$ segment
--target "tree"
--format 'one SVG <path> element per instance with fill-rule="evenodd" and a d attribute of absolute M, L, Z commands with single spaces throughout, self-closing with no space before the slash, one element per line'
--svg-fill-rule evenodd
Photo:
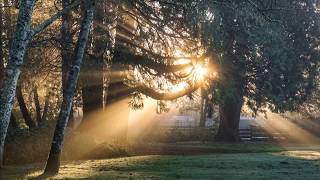
<path fill-rule="evenodd" d="M 320 107 L 320 88 L 319 75 L 316 79 L 316 87 L 315 89 L 304 103 L 299 107 L 298 112 L 301 113 L 304 118 L 309 118 L 307 119 L 315 120 L 319 119 Z"/>
<path fill-rule="evenodd" d="M 201 44 L 218 72 L 218 80 L 214 80 L 211 84 L 215 102 L 219 104 L 220 118 L 220 127 L 216 138 L 219 140 L 234 141 L 239 141 L 238 132 L 239 120 L 242 107 L 246 105 L 251 109 L 254 115 L 258 112 L 268 108 L 275 112 L 279 112 L 296 110 L 307 98 L 314 87 L 317 74 L 319 70 L 319 53 L 318 49 L 319 39 L 319 12 L 316 8 L 320 2 L 312 0 L 292 1 L 261 1 L 257 0 L 235 1 L 203 1 L 191 0 L 171 2 L 157 1 L 153 4 L 140 1 L 134 5 L 144 17 L 153 14 L 152 25 L 159 31 L 163 30 L 155 23 L 165 22 L 173 27 L 178 27 L 201 40 Z M 138 7 L 143 7 L 148 10 L 142 10 Z M 166 32 L 175 32 L 175 30 Z"/>
<path fill-rule="evenodd" d="M 107 94 L 102 86 L 107 88 L 109 83 L 102 82 L 102 79 L 110 79 L 104 73 L 106 69 L 110 64 L 123 65 L 121 69 L 126 75 L 117 79 L 124 79 L 123 83 L 127 86 L 127 93 L 139 92 L 156 99 L 168 100 L 172 100 L 193 92 L 200 87 L 204 83 L 195 83 L 194 79 L 194 64 L 199 63 L 203 63 L 201 58 L 194 58 L 195 62 L 191 63 L 192 56 L 198 52 L 195 46 L 195 41 L 191 42 L 190 37 L 184 39 L 183 33 L 189 34 L 184 30 L 179 27 L 169 26 L 173 24 L 172 20 L 160 20 L 162 19 L 153 20 L 152 16 L 163 12 L 146 8 L 144 8 L 150 5 L 148 2 L 140 1 L 121 2 L 107 10 L 108 13 L 112 12 L 116 18 L 116 25 L 117 23 L 115 50 L 111 47 L 103 47 L 113 43 L 110 37 L 104 38 L 110 34 L 108 31 L 113 25 L 112 18 L 108 18 L 104 17 L 106 13 L 104 9 L 104 3 L 97 5 L 97 10 L 92 40 L 92 46 L 89 50 L 88 56 L 85 61 L 81 79 L 83 80 L 82 87 L 83 103 L 84 115 L 91 111 L 99 109 L 103 109 L 102 105 L 106 103 L 106 96 L 102 98 L 101 94 Z M 189 49 L 189 57 L 184 57 L 190 62 L 185 64 L 174 65 L 180 59 L 175 54 L 175 48 L 186 49 L 188 45 Z M 180 83 L 185 83 L 186 89 L 172 93 L 168 88 L 164 89 L 166 83 L 176 85 Z M 133 68 L 137 70 L 146 78 L 142 79 L 132 79 L 131 77 L 138 75 L 131 72 Z M 103 63 L 103 59 L 109 59 L 103 57 L 104 53 L 113 56 L 112 63 Z M 157 86 L 149 86 L 155 79 L 159 80 Z M 189 68 L 193 69 L 188 73 L 182 73 Z M 173 33 L 168 33 L 163 29 L 170 29 Z M 170 21 L 170 25 L 163 25 Z M 94 76 L 87 75 L 94 73 Z M 154 4 L 151 3 L 152 9 Z"/>
<path fill-rule="evenodd" d="M 87 48 L 87 53 L 91 55 L 85 58 L 82 67 L 81 76 L 81 80 L 83 105 L 84 121 L 88 120 L 86 119 L 87 115 L 97 110 L 105 109 L 107 99 L 108 89 L 110 77 L 110 73 L 111 69 L 113 52 L 115 44 L 115 39 L 117 28 L 116 29 L 117 24 L 118 12 L 117 7 L 122 2 L 106 1 L 98 1 L 95 5 L 95 14 L 94 21 L 93 30 L 92 34 L 90 38 L 91 46 Z"/>
<path fill-rule="evenodd" d="M 231 141 L 238 141 L 238 128 L 241 109 L 244 104 L 251 108 L 254 114 L 267 107 L 276 112 L 288 110 L 295 110 L 306 98 L 314 86 L 314 80 L 318 66 L 318 54 L 316 48 L 318 33 L 317 29 L 318 15 L 314 6 L 315 1 L 307 0 L 290 3 L 283 1 L 253 1 L 249 0 L 240 2 L 236 1 L 219 2 L 215 1 L 201 1 L 191 0 L 174 2 L 158 1 L 149 2 L 143 1 L 134 1 L 128 2 L 128 9 L 119 9 L 125 12 L 137 23 L 136 32 L 133 32 L 134 38 L 121 37 L 123 44 L 135 54 L 141 55 L 149 60 L 142 64 L 135 60 L 128 63 L 135 63 L 134 67 L 138 69 L 144 78 L 143 83 L 130 84 L 137 91 L 157 99 L 173 99 L 192 92 L 199 87 L 190 81 L 184 90 L 174 95 L 168 90 L 163 94 L 164 81 L 169 81 L 170 86 L 186 80 L 185 76 L 180 76 L 174 71 L 158 71 L 162 68 L 153 68 L 158 65 L 169 66 L 179 58 L 172 56 L 177 47 L 188 41 L 195 42 L 200 38 L 202 50 L 206 51 L 205 55 L 210 57 L 211 62 L 219 73 L 219 81 L 211 83 L 214 99 L 219 105 L 221 120 L 217 139 Z M 153 83 L 153 79 L 166 79 L 155 86 L 149 86 Z M 184 52 L 197 51 L 197 48 L 185 48 Z M 197 58 L 190 58 L 197 62 Z M 290 64 L 290 68 L 284 67 Z M 306 22 L 302 26 L 301 22 Z"/>
<path fill-rule="evenodd" d="M 74 55 L 71 68 L 69 69 L 67 77 L 66 86 L 63 96 L 63 100 L 55 130 L 53 139 L 50 151 L 45 170 L 45 173 L 57 173 L 59 169 L 60 163 L 60 157 L 62 149 L 64 137 L 65 130 L 68 123 L 70 112 L 72 107 L 72 103 L 80 70 L 81 63 L 84 56 L 88 39 L 89 34 L 91 29 L 94 15 L 94 1 L 85 1 L 84 4 L 84 13 L 79 34 L 78 39 L 76 46 L 74 50 Z"/>
<path fill-rule="evenodd" d="M 220 127 L 216 138 L 219 140 L 234 141 L 239 140 L 238 135 L 239 120 L 242 106 L 245 104 L 255 112 L 268 108 L 275 112 L 280 112 L 297 109 L 311 92 L 314 86 L 316 74 L 319 67 L 319 53 L 316 49 L 315 44 L 318 43 L 319 31 L 314 30 L 319 28 L 319 15 L 316 11 L 314 5 L 314 1 L 307 1 L 295 1 L 289 3 L 285 1 L 248 1 L 240 2 L 236 1 L 222 2 L 213 2 L 205 1 L 198 6 L 202 11 L 202 34 L 203 42 L 210 50 L 216 52 L 220 57 L 219 70 L 219 79 L 213 93 L 219 105 L 220 121 Z"/>
<path fill-rule="evenodd" d="M 4 77 L 2 81 L 0 92 L 0 102 L 1 106 L 0 113 L 0 122 L 1 120 L 0 130 L 1 134 L 0 139 L 0 163 L 2 164 L 3 160 L 2 158 L 3 156 L 4 142 L 10 118 L 14 96 L 17 82 L 18 78 L 20 74 L 20 67 L 23 62 L 23 60 L 27 45 L 30 41 L 29 36 L 31 24 L 31 20 L 33 8 L 35 2 L 31 0 L 26 1 L 21 1 L 19 15 L 17 23 L 16 30 L 12 46 L 11 46 L 8 64 L 4 71 Z"/>
<path fill-rule="evenodd" d="M 4 30 L 3 25 L 3 10 L 4 9 L 0 8 L 0 77 L 1 77 L 3 77 L 4 67 L 4 59 L 3 44 L 3 28 Z M 0 80 L 0 84 L 1 82 L 1 80 L 2 78 Z"/>
<path fill-rule="evenodd" d="M 18 85 L 16 89 L 16 94 L 17 100 L 19 104 L 20 110 L 25 121 L 25 122 L 29 128 L 34 128 L 38 125 L 36 123 L 32 118 L 29 112 L 24 99 L 22 90 L 21 85 Z"/>
<path fill-rule="evenodd" d="M 3 78 L 1 82 L 0 97 L 0 136 L 0 161 L 1 167 L 3 162 L 3 155 L 4 143 L 10 119 L 16 88 L 17 82 L 21 72 L 21 68 L 27 48 L 32 38 L 46 28 L 61 16 L 62 12 L 57 13 L 37 26 L 33 28 L 32 25 L 32 16 L 35 4 L 35 0 L 24 0 L 19 2 L 19 10 L 18 17 L 12 43 L 9 50 L 9 57 L 6 66 L 4 70 L 4 74 Z M 79 5 L 80 1 L 76 1 L 71 5 L 64 10 L 67 11 Z"/>

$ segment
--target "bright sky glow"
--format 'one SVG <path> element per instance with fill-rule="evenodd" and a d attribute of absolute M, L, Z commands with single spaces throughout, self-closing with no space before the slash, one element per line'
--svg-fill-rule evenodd
<path fill-rule="evenodd" d="M 207 73 L 207 68 L 204 67 L 200 65 L 195 65 L 194 69 L 195 73 L 195 75 L 194 73 L 196 79 L 199 80 L 203 80 L 205 77 Z"/>
<path fill-rule="evenodd" d="M 180 84 L 172 86 L 172 92 L 177 92 L 182 91 L 188 87 L 187 83 L 180 83 Z"/>

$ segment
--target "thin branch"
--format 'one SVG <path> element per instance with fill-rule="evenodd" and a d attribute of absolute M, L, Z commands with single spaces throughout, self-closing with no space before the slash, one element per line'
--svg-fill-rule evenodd
<path fill-rule="evenodd" d="M 62 15 L 68 11 L 73 9 L 79 6 L 84 0 L 76 0 L 75 2 L 69 5 L 69 6 L 58 12 L 54 15 L 40 24 L 36 27 L 31 30 L 31 36 L 34 36 L 39 33 L 43 30 L 49 26 L 55 21 L 61 17 Z"/>
<path fill-rule="evenodd" d="M 194 92 L 201 87 L 201 83 L 197 83 L 188 85 L 190 86 L 180 91 L 174 92 L 169 92 L 171 91 L 165 92 L 159 92 L 155 90 L 152 88 L 150 88 L 143 84 L 140 84 L 133 88 L 133 90 L 141 93 L 154 99 L 159 100 L 174 100 L 176 99 L 192 93 Z"/>

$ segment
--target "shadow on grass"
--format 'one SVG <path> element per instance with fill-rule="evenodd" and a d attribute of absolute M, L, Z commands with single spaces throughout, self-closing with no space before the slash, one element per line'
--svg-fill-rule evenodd
<path fill-rule="evenodd" d="M 162 155 L 140 156 L 113 159 L 91 160 L 85 161 L 63 162 L 59 174 L 41 175 L 41 166 L 33 166 L 9 167 L 0 173 L 0 179 L 52 179 L 79 179 L 83 178 L 90 179 L 119 179 L 123 178 L 128 179 L 204 179 L 273 179 L 277 178 L 282 179 L 317 179 L 320 175 L 320 150 L 304 150 L 294 151 L 272 152 L 259 151 L 259 153 L 255 153 L 258 147 L 255 147 L 255 150 L 250 153 L 227 153 L 223 153 L 196 155 Z M 236 145 L 233 147 L 229 143 L 228 148 L 234 149 L 242 147 L 242 145 Z M 264 144 L 260 149 L 267 148 Z M 219 151 L 223 149 L 221 144 Z"/>
<path fill-rule="evenodd" d="M 317 179 L 320 175 L 320 153 L 315 151 L 291 151 L 293 152 L 273 153 L 227 154 L 195 155 L 197 156 L 158 156 L 136 157 L 128 158 L 124 160 L 127 163 L 121 163 L 121 161 L 105 164 L 106 165 L 101 164 L 96 168 L 94 168 L 96 175 L 89 176 L 90 179 L 102 178 L 103 179 L 108 178 L 113 179 L 122 178 L 145 179 L 149 179 L 153 178 L 160 179 L 236 179 L 273 179 L 277 178 L 284 179 Z"/>
<path fill-rule="evenodd" d="M 229 153 L 249 153 L 272 152 L 279 152 L 287 150 L 281 145 L 274 143 L 220 143 L 214 142 L 216 143 L 202 144 L 190 144 L 186 143 L 178 144 L 164 144 L 160 143 L 152 144 L 154 143 L 149 144 L 143 143 L 136 144 L 132 147 L 133 151 L 132 153 L 138 155 L 197 155 L 201 154 L 222 153 L 222 154 Z"/>

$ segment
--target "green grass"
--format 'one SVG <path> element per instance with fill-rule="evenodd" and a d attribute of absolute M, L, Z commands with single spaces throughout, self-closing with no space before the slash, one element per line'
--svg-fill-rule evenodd
<path fill-rule="evenodd" d="M 61 179 L 77 179 L 81 178 L 90 179 L 319 179 L 320 175 L 320 149 L 304 150 L 300 148 L 296 151 L 266 152 L 266 150 L 279 150 L 274 145 L 260 144 L 256 145 L 238 144 L 221 144 L 214 146 L 218 149 L 231 150 L 227 153 L 220 153 L 197 155 L 159 155 L 139 156 L 113 159 L 78 161 L 64 162 L 58 175 L 45 177 L 41 175 L 43 164 L 36 164 L 25 166 L 8 166 L 4 169 L 0 170 L 0 179 L 16 179 L 37 178 L 42 179 L 46 178 Z M 234 153 L 230 151 L 235 149 L 244 151 L 250 149 L 252 153 Z M 215 149 L 211 146 L 207 145 L 206 148 Z M 191 145 L 180 145 L 189 147 Z M 260 149 L 260 153 L 255 153 Z M 198 148 L 201 146 L 193 146 Z"/>
<path fill-rule="evenodd" d="M 287 148 L 275 143 L 212 143 L 204 144 L 197 142 L 193 143 L 189 143 L 167 144 L 142 144 L 144 143 L 134 145 L 130 148 L 132 152 L 130 154 L 151 154 L 174 155 L 189 155 L 197 154 L 220 153 L 247 153 L 270 152 L 276 152 L 285 151 Z"/>

